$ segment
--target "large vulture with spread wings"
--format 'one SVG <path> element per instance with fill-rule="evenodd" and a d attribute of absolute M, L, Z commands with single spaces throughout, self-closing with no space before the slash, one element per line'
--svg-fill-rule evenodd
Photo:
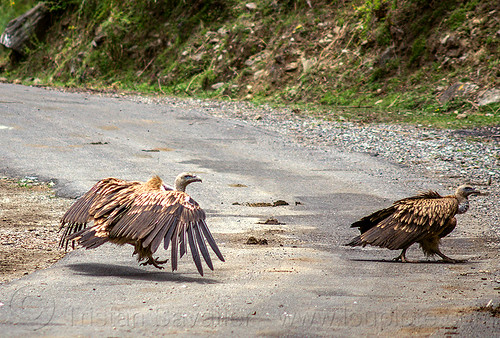
<path fill-rule="evenodd" d="M 469 207 L 468 196 L 481 194 L 468 184 L 458 187 L 454 195 L 442 196 L 434 191 L 423 192 L 413 197 L 405 198 L 394 202 L 392 206 L 375 212 L 350 225 L 359 228 L 361 234 L 345 245 L 352 246 L 364 246 L 368 244 L 394 250 L 402 249 L 401 254 L 393 260 L 409 262 L 405 255 L 408 248 L 415 243 L 419 243 L 426 256 L 439 255 L 444 261 L 454 263 L 458 261 L 445 256 L 439 249 L 440 239 L 451 233 L 457 224 L 455 215 L 465 213 Z"/>
<path fill-rule="evenodd" d="M 69 242 L 76 241 L 87 249 L 95 248 L 107 242 L 121 245 L 129 243 L 135 247 L 134 254 L 138 254 L 138 261 L 147 260 L 142 265 L 152 265 L 160 269 L 167 260 L 162 261 L 152 257 L 163 240 L 165 250 L 171 247 L 171 263 L 172 271 L 177 270 L 178 252 L 181 258 L 187 251 L 188 242 L 194 263 L 202 276 L 203 274 L 200 252 L 209 268 L 213 271 L 213 265 L 205 241 L 206 240 L 219 259 L 225 261 L 205 222 L 205 212 L 185 191 L 186 186 L 193 182 L 201 182 L 201 179 L 190 173 L 182 173 L 176 178 L 174 190 L 166 186 L 159 177 L 155 176 L 146 182 L 129 181 L 113 178 L 107 178 L 100 181 L 72 205 L 62 218 L 60 227 L 64 230 L 60 242 L 60 246 L 67 248 Z M 94 226 L 87 228 L 86 224 L 92 220 Z"/>

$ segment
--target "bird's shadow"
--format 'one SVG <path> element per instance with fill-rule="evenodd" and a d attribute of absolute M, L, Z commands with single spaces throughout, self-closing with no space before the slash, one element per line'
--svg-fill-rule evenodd
<path fill-rule="evenodd" d="M 217 280 L 199 276 L 195 277 L 191 277 L 176 273 L 165 271 L 149 271 L 138 268 L 128 266 L 120 265 L 97 263 L 76 263 L 67 265 L 71 269 L 77 273 L 82 275 L 98 277 L 98 276 L 109 277 L 115 277 L 146 281 L 165 282 L 188 283 L 211 284 L 221 283 Z"/>
<path fill-rule="evenodd" d="M 473 261 L 469 260 L 457 260 L 457 262 L 451 262 L 439 260 L 412 260 L 408 262 L 395 261 L 394 259 L 375 259 L 353 258 L 349 258 L 350 261 L 365 262 L 376 262 L 383 263 L 404 264 L 452 264 L 450 265 L 462 264 L 473 263 Z"/>

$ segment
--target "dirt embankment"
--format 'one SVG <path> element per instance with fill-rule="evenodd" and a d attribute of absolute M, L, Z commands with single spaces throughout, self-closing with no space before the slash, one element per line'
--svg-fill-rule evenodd
<path fill-rule="evenodd" d="M 33 179 L 24 179 L 19 181 L 0 177 L 0 284 L 32 272 L 50 266 L 64 255 L 64 251 L 58 248 L 58 241 L 60 234 L 58 233 L 60 217 L 73 201 L 55 197 L 50 188 L 50 184 L 40 183 Z"/>

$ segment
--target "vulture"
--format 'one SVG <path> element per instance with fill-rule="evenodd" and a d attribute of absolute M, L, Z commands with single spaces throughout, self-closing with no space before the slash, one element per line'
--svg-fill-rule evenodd
<path fill-rule="evenodd" d="M 187 185 L 193 182 L 201 182 L 201 178 L 189 173 L 182 173 L 176 177 L 174 189 L 167 187 L 157 175 L 145 182 L 127 181 L 115 178 L 106 178 L 98 182 L 69 208 L 61 220 L 61 230 L 64 229 L 59 245 L 67 249 L 69 241 L 74 245 L 75 241 L 87 249 L 93 249 L 107 242 L 121 245 L 129 243 L 135 247 L 133 254 L 138 254 L 138 262 L 145 261 L 140 265 L 152 265 L 160 270 L 167 261 L 152 257 L 162 242 L 166 251 L 171 246 L 171 271 L 177 270 L 178 252 L 181 258 L 187 251 L 188 242 L 192 257 L 199 273 L 203 276 L 203 271 L 200 252 L 209 268 L 213 271 L 213 266 L 206 243 L 207 242 L 220 260 L 224 259 L 206 224 L 204 210 L 185 191 Z M 85 227 L 89 221 L 93 221 L 92 227 Z"/>
<path fill-rule="evenodd" d="M 394 250 L 402 250 L 401 254 L 393 261 L 410 262 L 406 257 L 406 251 L 413 243 L 418 243 L 426 256 L 439 255 L 444 262 L 455 263 L 459 261 L 448 257 L 439 250 L 440 239 L 451 233 L 457 224 L 455 215 L 465 213 L 469 207 L 468 196 L 482 194 L 469 185 L 461 185 L 456 190 L 455 195 L 443 196 L 434 191 L 421 192 L 415 196 L 402 199 L 395 202 L 389 207 L 375 212 L 352 224 L 351 227 L 359 228 L 361 234 L 350 241 L 347 246 L 364 246 L 368 244 Z"/>

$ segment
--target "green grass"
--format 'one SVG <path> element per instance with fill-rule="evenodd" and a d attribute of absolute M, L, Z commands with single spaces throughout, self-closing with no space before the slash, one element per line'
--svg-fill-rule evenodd
<path fill-rule="evenodd" d="M 10 0 L 0 0 L 0 32 L 3 32 L 8 23 L 14 18 L 20 15 L 28 10 L 32 8 L 37 1 L 31 0 L 20 1 Z"/>

